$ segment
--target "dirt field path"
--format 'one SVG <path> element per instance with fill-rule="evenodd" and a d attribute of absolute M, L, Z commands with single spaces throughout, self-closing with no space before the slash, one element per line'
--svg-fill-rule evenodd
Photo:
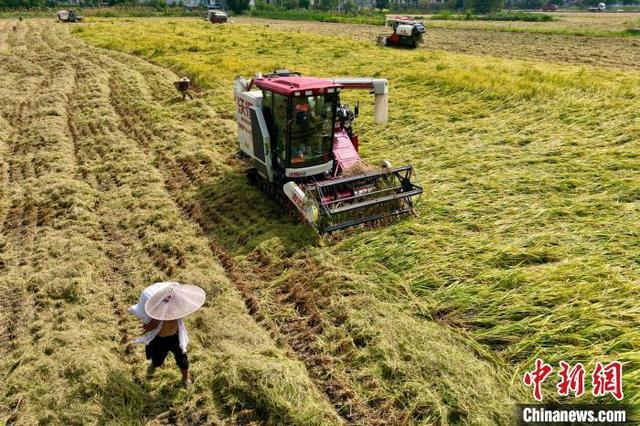
<path fill-rule="evenodd" d="M 427 49 L 492 56 L 513 59 L 527 59 L 620 68 L 640 69 L 640 40 L 632 37 L 591 37 L 544 34 L 493 31 L 486 29 L 464 29 L 431 27 L 427 21 L 427 32 L 423 48 Z M 280 30 L 310 32 L 340 37 L 345 36 L 356 39 L 375 42 L 377 35 L 387 31 L 384 27 L 376 26 L 333 23 L 273 20 L 241 17 L 236 19 L 240 23 L 263 25 Z"/>

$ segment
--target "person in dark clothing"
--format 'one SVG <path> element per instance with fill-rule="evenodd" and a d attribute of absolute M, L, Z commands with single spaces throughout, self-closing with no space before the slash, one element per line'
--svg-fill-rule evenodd
<path fill-rule="evenodd" d="M 180 80 L 175 82 L 174 84 L 176 88 L 182 95 L 182 99 L 185 100 L 187 96 L 191 99 L 193 99 L 193 97 L 189 92 L 190 82 L 189 78 L 183 76 Z"/>
<path fill-rule="evenodd" d="M 149 332 L 155 329 L 162 324 L 158 334 L 145 347 L 145 354 L 147 359 L 151 361 L 148 372 L 151 376 L 156 368 L 162 366 L 169 352 L 173 354 L 177 365 L 182 374 L 182 379 L 186 386 L 190 386 L 191 382 L 189 371 L 189 363 L 187 355 L 180 346 L 179 329 L 177 321 L 159 321 L 155 319 L 144 325 L 142 327 L 145 332 Z"/>

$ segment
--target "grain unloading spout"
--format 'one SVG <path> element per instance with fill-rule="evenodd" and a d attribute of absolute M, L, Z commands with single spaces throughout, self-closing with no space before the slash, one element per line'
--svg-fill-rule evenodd
<path fill-rule="evenodd" d="M 331 81 L 344 87 L 342 88 L 363 89 L 367 89 L 372 90 L 375 97 L 374 112 L 375 123 L 382 124 L 387 122 L 388 114 L 388 82 L 386 79 L 368 78 L 333 78 Z"/>

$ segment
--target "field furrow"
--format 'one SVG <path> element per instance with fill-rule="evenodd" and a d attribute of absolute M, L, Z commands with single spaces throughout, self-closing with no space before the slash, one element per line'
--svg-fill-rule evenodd
<path fill-rule="evenodd" d="M 136 397 L 144 403 L 137 407 L 138 415 L 170 422 L 179 420 L 186 421 L 195 417 L 217 422 L 215 411 L 207 413 L 183 412 L 171 405 L 165 406 L 144 394 L 144 380 L 143 370 L 134 366 L 143 364 L 140 351 L 127 344 L 135 335 L 136 325 L 126 310 L 140 290 L 137 284 L 142 276 L 173 278 L 174 271 L 166 271 L 156 266 L 160 261 L 168 263 L 167 255 L 160 253 L 156 255 L 160 260 L 153 260 L 143 241 L 127 229 L 131 224 L 128 215 L 133 214 L 141 220 L 157 214 L 170 212 L 170 206 L 163 202 L 162 192 L 148 186 L 158 181 L 145 172 L 146 159 L 125 135 L 117 131 L 118 119 L 110 105 L 109 75 L 91 60 L 73 60 L 78 78 L 77 95 L 69 105 L 74 117 L 71 124 L 76 134 L 76 152 L 85 171 L 85 176 L 97 193 L 96 210 L 101 222 L 95 236 L 104 246 L 103 252 L 108 260 L 102 276 L 102 288 L 109 293 L 109 310 L 117 325 L 119 346 L 118 351 L 123 365 L 131 366 L 131 379 L 141 386 Z M 148 188 L 136 196 L 137 202 L 131 203 L 130 199 L 132 191 L 144 186 Z M 148 238 L 159 232 L 145 231 Z M 121 417 L 121 413 L 113 412 L 114 420 Z M 127 162 L 127 167 L 119 167 L 122 161 Z M 133 258 L 138 264 L 132 263 Z"/>
<path fill-rule="evenodd" d="M 0 395 L 11 411 L 6 421 L 22 424 L 36 420 L 23 414 L 37 412 L 39 420 L 65 422 L 74 411 L 85 416 L 96 416 L 96 411 L 89 408 L 87 393 L 92 385 L 86 378 L 96 374 L 110 357 L 104 350 L 105 342 L 109 342 L 109 328 L 100 319 L 101 296 L 88 286 L 94 270 L 100 267 L 99 247 L 95 242 L 90 224 L 96 219 L 92 208 L 93 196 L 89 187 L 78 179 L 73 143 L 68 134 L 66 110 L 66 100 L 74 86 L 74 71 L 42 42 L 37 26 L 29 25 L 24 40 L 14 39 L 17 44 L 11 49 L 25 47 L 17 62 L 6 61 L 0 64 L 5 72 L 16 74 L 15 90 L 21 93 L 14 100 L 12 120 L 17 124 L 8 158 L 11 168 L 11 207 L 7 215 L 3 235 L 6 242 L 5 261 L 13 266 L 0 276 L 0 285 L 21 298 L 21 312 L 11 312 L 14 327 L 13 352 L 2 357 L 3 380 Z M 71 400 L 76 405 L 69 411 L 61 413 L 60 406 L 67 406 Z M 40 359 L 37 367 L 27 361 L 34 357 Z M 82 347 L 92 348 L 84 354 Z M 57 392 L 49 392 L 57 385 Z"/>
<path fill-rule="evenodd" d="M 45 129 L 61 128 L 60 118 L 54 112 L 59 105 L 54 99 L 60 95 L 64 96 L 68 76 L 61 70 L 57 80 L 52 83 L 51 74 L 37 64 L 36 58 L 49 59 L 46 51 L 39 48 L 33 54 L 20 57 L 8 57 L 8 61 L 4 62 L 5 70 L 3 77 L 6 87 L 3 112 L 5 123 L 14 123 L 6 127 L 2 174 L 3 179 L 1 219 L 2 227 L 2 267 L 9 275 L 23 269 L 19 281 L 27 279 L 24 269 L 31 262 L 39 232 L 47 225 L 47 213 L 36 199 L 32 188 L 40 177 L 54 179 L 67 170 L 48 170 L 38 174 L 36 168 L 48 162 L 51 155 L 65 156 L 64 145 L 57 135 L 46 135 Z M 24 332 L 23 323 L 37 315 L 37 307 L 34 314 L 32 297 L 21 286 L 10 287 L 11 278 L 7 277 L 4 286 L 10 296 L 0 309 L 8 319 L 0 338 L 7 341 L 6 349 L 16 349 L 18 336 Z M 20 43 L 33 43 L 37 37 L 33 31 L 27 30 L 25 38 Z"/>

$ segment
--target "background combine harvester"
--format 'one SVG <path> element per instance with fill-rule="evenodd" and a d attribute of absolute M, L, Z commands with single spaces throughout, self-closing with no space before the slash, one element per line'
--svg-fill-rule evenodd
<path fill-rule="evenodd" d="M 240 152 L 249 158 L 252 167 L 248 171 L 248 178 L 277 200 L 286 203 L 289 199 L 308 222 L 324 233 L 412 213 L 415 203 L 424 190 L 411 182 L 413 168 L 409 165 L 393 168 L 387 163 L 379 167 L 367 166 L 358 155 L 359 140 L 351 125 L 358 114 L 358 105 L 352 112 L 347 105 L 340 103 L 340 92 L 344 89 L 371 89 L 375 97 L 375 122 L 386 123 L 388 104 L 388 87 L 386 79 L 358 78 L 341 78 L 323 79 L 303 76 L 285 70 L 264 76 L 258 75 L 249 81 L 237 76 L 234 89 L 237 106 L 238 133 Z"/>
<path fill-rule="evenodd" d="M 377 43 L 386 46 L 402 46 L 412 48 L 417 48 L 423 41 L 424 35 L 426 31 L 423 22 L 410 17 L 400 16 L 390 17 L 386 18 L 385 26 L 393 28 L 393 33 L 389 35 L 387 34 L 382 34 L 378 36 Z"/>
<path fill-rule="evenodd" d="M 77 14 L 77 12 L 73 9 L 64 9 L 57 12 L 57 16 L 59 21 L 62 22 L 78 22 L 83 21 L 84 17 Z"/>
<path fill-rule="evenodd" d="M 219 9 L 209 9 L 204 19 L 214 24 L 219 23 L 224 23 L 228 22 L 228 15 L 223 10 Z"/>

